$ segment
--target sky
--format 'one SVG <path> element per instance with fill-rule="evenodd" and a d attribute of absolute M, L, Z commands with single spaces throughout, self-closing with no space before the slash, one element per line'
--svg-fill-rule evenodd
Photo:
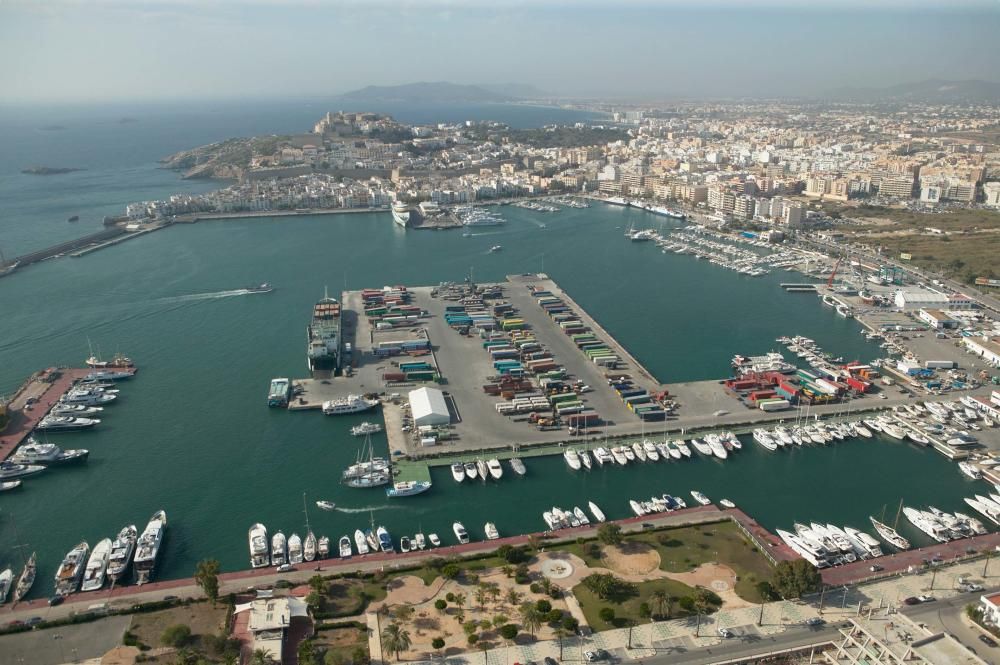
<path fill-rule="evenodd" d="M 69 103 L 235 98 L 271 99 L 325 97 L 368 85 L 389 85 L 429 80 L 462 83 L 527 83 L 556 96 L 648 99 L 753 96 L 811 96 L 844 86 L 881 87 L 931 78 L 1000 80 L 1000 0 L 436 0 L 0 0 L 0 104 Z"/>

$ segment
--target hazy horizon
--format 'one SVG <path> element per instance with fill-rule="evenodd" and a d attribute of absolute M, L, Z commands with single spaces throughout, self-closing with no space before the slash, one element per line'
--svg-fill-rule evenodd
<path fill-rule="evenodd" d="M 612 5 L 591 2 L 498 0 L 488 6 L 469 0 L 360 1 L 356 0 L 180 0 L 176 2 L 99 0 L 0 1 L 0 56 L 7 65 L 0 72 L 1 104 L 153 102 L 161 100 L 324 99 L 364 86 L 440 81 L 468 84 L 507 83 L 530 84 L 553 96 L 649 99 L 816 96 L 840 87 L 884 87 L 934 78 L 997 80 L 1000 61 L 1000 4 L 983 0 L 814 3 L 807 8 L 783 0 L 626 2 Z"/>

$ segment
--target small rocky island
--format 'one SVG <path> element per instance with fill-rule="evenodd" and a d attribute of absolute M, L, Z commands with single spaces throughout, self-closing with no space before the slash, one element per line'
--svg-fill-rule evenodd
<path fill-rule="evenodd" d="M 33 166 L 21 170 L 21 173 L 33 175 L 57 175 L 86 170 L 81 168 L 62 167 Z"/>

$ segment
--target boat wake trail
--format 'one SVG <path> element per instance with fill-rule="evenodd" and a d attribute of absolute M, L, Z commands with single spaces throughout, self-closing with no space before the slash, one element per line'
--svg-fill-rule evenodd
<path fill-rule="evenodd" d="M 360 513 L 384 510 L 389 509 L 399 509 L 399 506 L 392 506 L 385 505 L 381 506 L 373 506 L 357 508 L 350 508 L 336 507 L 335 510 L 339 512 L 348 513 Z"/>
<path fill-rule="evenodd" d="M 158 299 L 154 302 L 164 303 L 187 302 L 227 298 L 232 297 L 252 294 L 254 292 L 248 289 L 238 289 L 206 293 L 172 296 Z"/>

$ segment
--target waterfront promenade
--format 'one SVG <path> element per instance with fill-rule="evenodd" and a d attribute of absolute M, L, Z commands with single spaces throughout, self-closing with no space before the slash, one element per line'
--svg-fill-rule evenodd
<path fill-rule="evenodd" d="M 93 370 L 83 369 L 50 368 L 39 372 L 27 380 L 15 394 L 8 405 L 9 422 L 0 435 L 0 460 L 6 460 L 23 440 L 30 434 L 38 423 L 75 382 L 81 379 Z"/>

